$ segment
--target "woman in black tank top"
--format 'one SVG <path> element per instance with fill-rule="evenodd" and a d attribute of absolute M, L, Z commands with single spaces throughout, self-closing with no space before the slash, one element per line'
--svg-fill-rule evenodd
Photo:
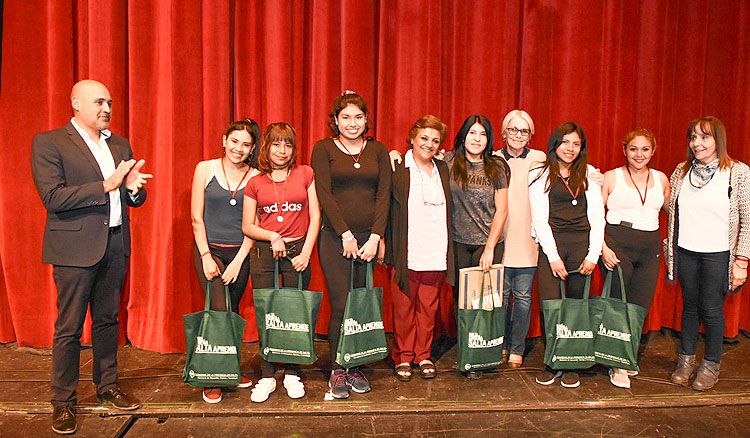
<path fill-rule="evenodd" d="M 241 191 L 245 184 L 257 171 L 256 149 L 260 136 L 258 125 L 252 120 L 246 119 L 231 123 L 226 130 L 222 142 L 223 156 L 217 160 L 201 161 L 196 167 L 191 190 L 191 218 L 195 242 L 194 255 L 195 266 L 201 287 L 205 292 L 208 282 L 212 283 L 211 310 L 226 310 L 225 298 L 222 292 L 225 284 L 229 288 L 232 311 L 239 314 L 239 304 L 249 280 L 249 253 L 253 242 L 242 234 L 243 195 Z M 203 388 L 203 400 L 208 403 L 219 403 L 222 398 L 221 388 Z M 253 382 L 243 375 L 238 388 L 249 388 Z"/>

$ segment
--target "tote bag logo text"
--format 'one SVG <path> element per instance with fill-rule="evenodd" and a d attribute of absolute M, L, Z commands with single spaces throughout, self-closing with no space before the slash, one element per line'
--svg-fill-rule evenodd
<path fill-rule="evenodd" d="M 577 330 L 573 331 L 568 328 L 565 324 L 559 323 L 556 326 L 556 335 L 557 339 L 565 339 L 588 338 L 593 338 L 593 331 L 589 330 Z"/>
<path fill-rule="evenodd" d="M 627 342 L 631 341 L 631 333 L 625 333 L 611 329 L 606 329 L 603 324 L 600 323 L 599 328 L 597 334 L 601 336 L 605 336 Z"/>
<path fill-rule="evenodd" d="M 353 318 L 347 318 L 344 322 L 344 336 L 356 334 L 374 330 L 383 330 L 384 328 L 383 321 L 374 321 L 363 324 L 361 324 Z"/>
<path fill-rule="evenodd" d="M 503 344 L 504 340 L 504 336 L 502 336 L 486 341 L 481 334 L 473 332 L 468 332 L 468 348 L 491 348 L 499 346 Z"/>
<path fill-rule="evenodd" d="M 309 325 L 304 323 L 284 322 L 274 313 L 266 313 L 265 316 L 265 328 L 268 329 L 283 330 L 288 331 L 305 332 L 309 332 Z"/>
<path fill-rule="evenodd" d="M 206 340 L 203 337 L 199 336 L 197 338 L 197 343 L 195 349 L 195 354 L 222 354 L 235 355 L 237 354 L 237 350 L 236 346 L 232 345 L 212 345 Z"/>

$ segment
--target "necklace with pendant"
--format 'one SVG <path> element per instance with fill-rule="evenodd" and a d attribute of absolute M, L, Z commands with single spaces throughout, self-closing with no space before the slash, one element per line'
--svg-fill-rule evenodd
<path fill-rule="evenodd" d="M 235 198 L 237 193 L 239 189 L 242 185 L 242 183 L 247 175 L 250 171 L 249 165 L 242 178 L 237 186 L 234 190 L 231 189 L 229 181 L 225 169 L 224 160 L 222 157 L 221 161 L 222 169 L 225 180 L 227 184 L 227 187 L 231 195 L 229 202 L 230 206 L 234 206 L 237 204 L 237 200 Z"/>
<path fill-rule="evenodd" d="M 575 194 L 573 192 L 566 179 L 566 178 L 561 177 L 561 179 L 565 185 L 568 191 L 573 198 L 571 202 L 571 204 L 575 206 L 578 204 L 577 197 L 579 193 L 580 187 L 577 187 Z"/>
<path fill-rule="evenodd" d="M 271 179 L 275 197 L 276 201 L 276 205 L 278 210 L 278 213 L 276 217 L 277 222 L 282 223 L 284 220 L 281 209 L 281 201 L 285 200 L 286 185 L 288 178 L 290 174 L 291 170 L 288 169 L 285 178 L 281 181 L 276 182 L 273 178 L 272 173 L 268 174 L 269 179 Z M 283 182 L 281 199 L 279 198 L 277 189 L 276 185 Z"/>
<path fill-rule="evenodd" d="M 357 153 L 356 157 L 351 153 L 346 145 L 338 139 L 334 140 L 345 149 L 348 155 L 352 158 L 354 162 L 353 167 L 358 170 L 361 166 L 360 162 L 359 162 L 366 145 L 366 140 L 363 139 L 363 143 L 358 154 Z"/>

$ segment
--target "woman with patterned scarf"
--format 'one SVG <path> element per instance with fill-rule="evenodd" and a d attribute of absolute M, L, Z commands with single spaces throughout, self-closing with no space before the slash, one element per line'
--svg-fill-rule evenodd
<path fill-rule="evenodd" d="M 723 308 L 726 293 L 736 293 L 747 279 L 748 259 L 750 255 L 750 167 L 728 156 L 725 126 L 719 119 L 709 116 L 693 120 L 687 132 L 687 160 L 677 166 L 670 179 L 669 223 L 665 251 L 668 275 L 668 280 L 673 281 L 676 273 L 681 285 L 683 296 L 682 329 L 677 367 L 671 377 L 673 383 L 692 386 L 695 390 L 707 390 L 712 388 L 718 380 L 725 323 Z M 705 353 L 700 366 L 695 374 L 697 338 L 702 321 L 705 329 Z M 694 381 L 689 381 L 695 372 Z"/>

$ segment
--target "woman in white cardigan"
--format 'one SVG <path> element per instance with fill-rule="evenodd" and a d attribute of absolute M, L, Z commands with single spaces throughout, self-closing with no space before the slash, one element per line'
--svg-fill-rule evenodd
<path fill-rule="evenodd" d="M 597 265 L 603 243 L 605 220 L 600 184 L 589 177 L 596 170 L 588 164 L 586 139 L 583 129 L 573 122 L 565 122 L 552 131 L 548 143 L 546 162 L 532 165 L 529 175 L 529 193 L 532 221 L 532 234 L 542 248 L 539 258 L 538 271 L 538 289 L 540 300 L 560 298 L 559 280 L 568 278 L 568 271 L 579 270 L 581 275 L 574 275 L 567 279 L 568 296 L 575 299 L 582 296 L 586 276 L 591 274 Z M 581 384 L 576 372 L 555 372 L 547 368 L 535 380 L 541 385 L 550 385 L 560 376 L 563 387 L 574 388 Z"/>
<path fill-rule="evenodd" d="M 750 170 L 746 164 L 730 158 L 727 152 L 726 128 L 719 119 L 709 116 L 694 120 L 687 130 L 687 159 L 678 165 L 670 179 L 669 224 L 665 252 L 669 280 L 674 282 L 675 274 L 679 278 L 683 295 L 682 330 L 678 346 L 679 356 L 677 367 L 671 377 L 673 383 L 688 385 L 693 374 L 692 388 L 699 390 L 709 390 L 718 380 L 725 326 L 724 300 L 727 293 L 736 293 L 747 279 L 748 259 L 750 255 Z M 697 340 L 701 322 L 705 330 L 705 353 L 699 369 L 695 373 Z"/>

